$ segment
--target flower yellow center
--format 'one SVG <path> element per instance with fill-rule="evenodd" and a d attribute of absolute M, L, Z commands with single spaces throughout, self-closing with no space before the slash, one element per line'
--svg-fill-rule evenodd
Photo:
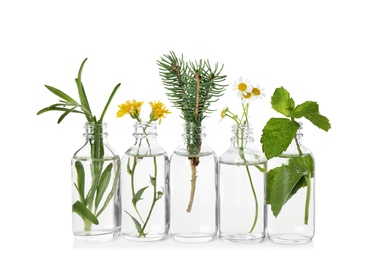
<path fill-rule="evenodd" d="M 242 96 L 246 99 L 249 99 L 250 98 L 252 94 L 251 93 L 247 93 Z"/>
<path fill-rule="evenodd" d="M 260 89 L 256 88 L 254 88 L 253 87 L 252 92 L 255 96 L 259 96 L 261 93 Z"/>
<path fill-rule="evenodd" d="M 247 85 L 244 83 L 239 83 L 238 86 L 238 90 L 243 91 L 245 91 L 247 89 Z"/>

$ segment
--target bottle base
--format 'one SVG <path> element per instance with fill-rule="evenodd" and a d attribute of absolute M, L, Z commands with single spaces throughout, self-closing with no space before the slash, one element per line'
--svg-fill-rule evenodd
<path fill-rule="evenodd" d="M 120 230 L 114 231 L 106 231 L 106 232 L 99 230 L 101 231 L 94 231 L 84 232 L 74 233 L 74 237 L 78 240 L 80 241 L 93 242 L 105 242 L 117 239 L 118 238 L 120 234 Z"/>
<path fill-rule="evenodd" d="M 140 242 L 151 242 L 163 240 L 167 238 L 167 234 L 153 234 L 149 233 L 144 237 L 140 237 L 139 238 L 138 233 L 123 233 L 122 231 L 122 236 L 126 239 L 131 241 Z"/>
<path fill-rule="evenodd" d="M 184 234 L 171 234 L 172 239 L 179 242 L 186 243 L 203 243 L 208 242 L 214 239 L 215 237 L 215 233 L 211 234 L 203 233 L 205 234 L 195 233 L 188 233 Z"/>
<path fill-rule="evenodd" d="M 281 244 L 306 244 L 311 242 L 312 241 L 312 237 L 310 237 L 298 234 L 288 233 L 283 233 L 279 234 L 275 234 L 269 235 L 268 233 L 268 238 L 273 242 Z"/>
<path fill-rule="evenodd" d="M 220 234 L 219 238 L 224 241 L 228 242 L 237 243 L 257 243 L 263 241 L 264 237 L 264 234 L 259 234 L 241 233 L 236 233 L 232 234 Z"/>

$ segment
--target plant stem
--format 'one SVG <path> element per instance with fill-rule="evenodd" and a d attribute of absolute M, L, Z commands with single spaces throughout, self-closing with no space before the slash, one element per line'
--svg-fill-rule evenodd
<path fill-rule="evenodd" d="M 136 163 L 137 158 L 138 157 L 134 156 L 132 169 L 130 171 L 130 169 L 128 170 L 131 177 L 131 183 L 132 193 L 132 197 L 135 198 L 135 192 L 134 181 L 135 167 L 136 169 L 137 161 Z M 141 221 L 144 223 L 144 222 L 140 214 L 135 202 L 133 200 L 133 203 L 132 203 L 135 210 Z M 130 161 L 130 156 L 129 159 L 128 164 Z"/>
<path fill-rule="evenodd" d="M 191 212 L 194 199 L 196 184 L 196 177 L 197 179 L 196 172 L 196 166 L 193 161 L 194 161 L 194 158 L 192 158 L 191 161 L 191 185 L 190 200 L 186 211 L 189 213 Z"/>
<path fill-rule="evenodd" d="M 299 143 L 296 137 L 294 137 L 297 148 L 300 156 L 304 155 L 303 154 L 300 148 Z"/>
<path fill-rule="evenodd" d="M 144 233 L 147 224 L 150 218 L 152 212 L 154 208 L 156 201 L 158 200 L 157 195 L 157 187 L 156 189 L 157 183 L 157 167 L 156 158 L 155 156 L 153 157 L 154 163 L 154 177 L 155 181 L 156 182 L 152 183 L 154 191 L 153 196 L 153 201 L 147 217 L 146 221 L 145 221 L 140 233 L 141 234 L 146 235 L 145 231 Z"/>
<path fill-rule="evenodd" d="M 251 188 L 254 196 L 255 202 L 255 216 L 253 224 L 249 233 L 252 233 L 257 223 L 258 215 L 258 202 L 256 193 L 251 176 L 248 165 L 244 167 L 246 167 L 247 174 L 248 172 L 248 177 L 250 182 Z"/>
<path fill-rule="evenodd" d="M 311 187 L 311 174 L 309 171 L 308 175 L 305 176 L 305 178 L 307 185 L 306 202 L 305 207 L 305 211 L 304 224 L 306 225 L 308 224 L 309 212 L 310 203 Z"/>

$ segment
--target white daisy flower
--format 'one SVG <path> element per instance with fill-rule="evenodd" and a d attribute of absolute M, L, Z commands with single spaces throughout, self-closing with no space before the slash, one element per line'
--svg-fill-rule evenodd
<path fill-rule="evenodd" d="M 252 90 L 252 86 L 250 84 L 249 80 L 245 80 L 245 82 L 241 76 L 237 81 L 234 81 L 233 86 L 233 90 L 237 91 L 237 96 L 243 99 L 247 99 L 250 98 Z"/>
<path fill-rule="evenodd" d="M 261 100 L 264 96 L 265 98 L 264 88 L 260 88 L 259 84 L 258 86 L 257 84 L 255 88 L 254 86 L 251 91 L 251 98 L 255 99 L 260 98 Z"/>

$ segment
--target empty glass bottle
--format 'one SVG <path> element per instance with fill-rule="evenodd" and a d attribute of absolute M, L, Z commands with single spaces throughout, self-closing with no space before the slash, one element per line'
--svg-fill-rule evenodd
<path fill-rule="evenodd" d="M 206 242 L 211 240 L 217 235 L 217 178 L 218 170 L 217 157 L 213 150 L 205 143 L 205 138 L 204 127 L 196 125 L 192 123 L 187 123 L 184 127 L 183 142 L 174 152 L 171 157 L 170 166 L 169 184 L 171 197 L 170 198 L 170 215 L 171 219 L 170 226 L 170 234 L 174 240 L 182 242 Z"/>
<path fill-rule="evenodd" d="M 95 124 L 85 123 L 85 134 L 86 142 L 74 155 L 72 159 L 72 187 L 73 231 L 76 238 L 80 240 L 91 241 L 105 241 L 117 238 L 120 233 L 120 196 L 118 187 L 120 176 L 120 159 L 106 141 L 107 134 L 106 129 L 107 124 Z"/>
<path fill-rule="evenodd" d="M 267 169 L 267 165 L 265 157 L 262 152 L 254 147 L 252 135 L 253 131 L 252 126 L 245 124 L 233 125 L 232 130 L 231 147 L 219 157 L 219 238 L 232 242 L 258 242 L 262 241 L 265 235 L 265 224 L 264 220 L 265 204 L 265 173 Z"/>
<path fill-rule="evenodd" d="M 302 126 L 298 131 L 295 138 L 285 152 L 279 156 L 268 160 L 269 172 L 267 176 L 267 235 L 270 240 L 279 243 L 298 244 L 307 243 L 311 241 L 314 235 L 314 176 L 314 160 L 310 151 L 301 144 L 302 133 L 301 132 Z"/>
<path fill-rule="evenodd" d="M 122 196 L 122 233 L 124 237 L 130 240 L 141 241 L 154 241 L 163 239 L 167 237 L 169 225 L 169 190 L 166 184 L 167 175 L 169 168 L 169 161 L 166 153 L 156 140 L 157 135 L 155 122 L 147 123 L 140 123 L 136 122 L 134 126 L 135 130 L 134 134 L 135 140 L 135 144 L 128 150 L 122 158 L 121 192 Z"/>

